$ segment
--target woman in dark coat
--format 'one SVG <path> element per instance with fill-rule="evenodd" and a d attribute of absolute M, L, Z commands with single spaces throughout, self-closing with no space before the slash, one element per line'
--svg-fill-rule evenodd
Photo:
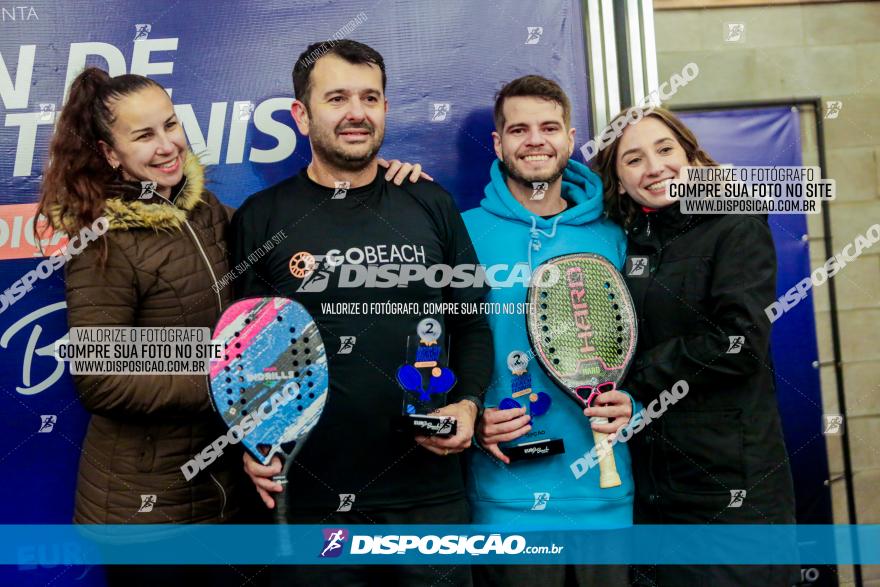
<path fill-rule="evenodd" d="M 643 524 L 794 524 L 794 492 L 776 400 L 772 361 L 769 347 L 771 325 L 763 309 L 775 300 L 776 262 L 772 236 L 765 217 L 748 215 L 684 215 L 677 202 L 666 197 L 669 181 L 679 176 L 680 167 L 718 165 L 699 146 L 693 133 L 670 112 L 659 108 L 630 126 L 597 157 L 596 167 L 603 180 L 608 214 L 628 231 L 628 269 L 635 258 L 643 258 L 627 276 L 639 320 L 639 340 L 635 360 L 622 386 L 646 406 L 678 381 L 687 381 L 687 394 L 630 441 L 636 486 L 635 523 Z M 798 580 L 791 567 L 753 566 L 635 566 L 632 578 L 635 585 L 706 587 L 752 585 L 787 587 Z"/>

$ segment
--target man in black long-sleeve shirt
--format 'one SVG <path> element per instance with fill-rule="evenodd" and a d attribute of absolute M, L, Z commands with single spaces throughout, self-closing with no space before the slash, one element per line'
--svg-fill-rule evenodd
<path fill-rule="evenodd" d="M 478 264 L 471 243 L 452 197 L 434 182 L 422 181 L 397 187 L 378 174 L 376 156 L 383 139 L 386 109 L 383 57 L 366 45 L 345 40 L 312 45 L 302 54 L 293 71 L 296 98 L 292 111 L 301 133 L 310 137 L 312 162 L 297 175 L 250 197 L 234 215 L 229 239 L 233 265 L 244 268 L 234 281 L 237 297 L 286 296 L 301 302 L 316 320 L 329 355 L 330 393 L 323 415 L 289 475 L 291 523 L 357 524 L 469 523 L 458 453 L 469 447 L 484 392 L 490 380 L 493 359 L 491 334 L 484 315 L 371 312 L 375 304 L 387 302 L 410 309 L 433 303 L 475 303 L 487 293 L 485 287 L 431 287 L 439 273 L 413 280 L 407 270 Z M 449 367 L 459 380 L 438 413 L 456 417 L 457 433 L 452 438 L 418 437 L 397 432 L 392 422 L 401 414 L 403 393 L 396 380 L 396 369 L 407 361 L 407 337 L 416 337 L 417 324 L 427 316 L 438 321 L 451 342 Z M 441 579 L 430 567 L 339 567 L 332 570 L 333 583 L 360 584 L 378 580 L 377 574 L 395 574 L 391 582 L 414 585 Z M 271 494 L 281 488 L 269 478 L 280 470 L 280 463 L 265 468 L 246 455 L 246 469 L 269 507 L 275 505 Z M 329 569 L 300 567 L 288 572 L 272 572 L 277 585 L 313 584 L 318 571 L 326 581 Z M 442 571 L 443 584 L 470 585 L 468 567 Z M 352 288 L 352 278 L 378 270 L 379 278 Z M 340 494 L 354 494 L 352 511 L 340 514 Z"/>

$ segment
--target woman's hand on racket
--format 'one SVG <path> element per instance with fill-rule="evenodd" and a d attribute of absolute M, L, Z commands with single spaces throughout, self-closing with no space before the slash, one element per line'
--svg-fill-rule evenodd
<path fill-rule="evenodd" d="M 415 164 L 404 162 L 394 159 L 389 161 L 378 157 L 377 161 L 380 166 L 387 169 L 385 176 L 386 181 L 392 181 L 399 186 L 409 177 L 409 181 L 414 183 L 420 178 L 433 181 L 432 177 L 422 171 L 422 167 L 419 163 Z"/>
<path fill-rule="evenodd" d="M 632 403 L 629 396 L 617 390 L 613 390 L 598 395 L 593 402 L 593 406 L 584 410 L 585 416 L 590 417 L 608 418 L 608 423 L 591 423 L 591 428 L 596 431 L 607 434 L 613 434 L 628 424 L 632 414 Z"/>
<path fill-rule="evenodd" d="M 531 430 L 531 417 L 527 414 L 525 408 L 517 408 L 502 410 L 495 408 L 487 408 L 484 412 L 483 417 L 477 426 L 477 440 L 488 452 L 506 464 L 510 464 L 510 460 L 500 449 L 498 444 L 502 442 L 508 442 L 521 437 Z"/>
<path fill-rule="evenodd" d="M 278 493 L 283 490 L 282 486 L 271 479 L 281 472 L 282 466 L 281 459 L 277 456 L 273 457 L 270 465 L 266 466 L 262 465 L 252 457 L 249 453 L 245 452 L 243 458 L 245 471 L 256 487 L 257 491 L 261 498 L 268 508 L 272 509 L 275 505 L 275 501 L 269 492 Z"/>

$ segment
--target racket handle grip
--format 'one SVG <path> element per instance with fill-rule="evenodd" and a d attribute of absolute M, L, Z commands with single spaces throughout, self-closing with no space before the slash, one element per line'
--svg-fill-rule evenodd
<path fill-rule="evenodd" d="M 283 490 L 275 495 L 275 506 L 274 519 L 279 528 L 278 533 L 279 554 L 283 557 L 288 557 L 292 556 L 293 552 L 289 534 L 287 511 L 287 480 L 286 475 L 282 474 L 272 478 L 273 482 L 279 483 Z"/>
<path fill-rule="evenodd" d="M 600 488 L 604 489 L 621 486 L 622 482 L 617 469 L 613 449 L 607 445 L 607 434 L 593 430 L 593 434 L 594 442 L 596 446 L 599 460 L 600 480 Z M 608 423 L 608 419 L 594 416 L 590 418 L 590 422 L 603 424 Z"/>

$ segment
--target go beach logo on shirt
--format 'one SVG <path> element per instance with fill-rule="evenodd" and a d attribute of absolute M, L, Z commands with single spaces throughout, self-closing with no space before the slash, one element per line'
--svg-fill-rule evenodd
<path fill-rule="evenodd" d="M 499 264 L 488 266 L 477 264 L 436 264 L 428 265 L 424 246 L 412 244 L 397 245 L 379 244 L 345 249 L 331 249 L 322 255 L 315 255 L 307 251 L 300 251 L 293 254 L 289 261 L 289 269 L 293 277 L 302 280 L 296 291 L 306 293 L 319 293 L 326 290 L 332 276 L 338 276 L 337 288 L 385 288 L 404 287 L 421 282 L 432 288 L 470 288 L 488 285 L 493 288 L 515 286 L 530 287 L 532 280 L 532 271 L 526 263 L 509 264 Z M 553 267 L 541 274 L 541 287 L 551 287 L 561 277 L 558 268 Z"/>

